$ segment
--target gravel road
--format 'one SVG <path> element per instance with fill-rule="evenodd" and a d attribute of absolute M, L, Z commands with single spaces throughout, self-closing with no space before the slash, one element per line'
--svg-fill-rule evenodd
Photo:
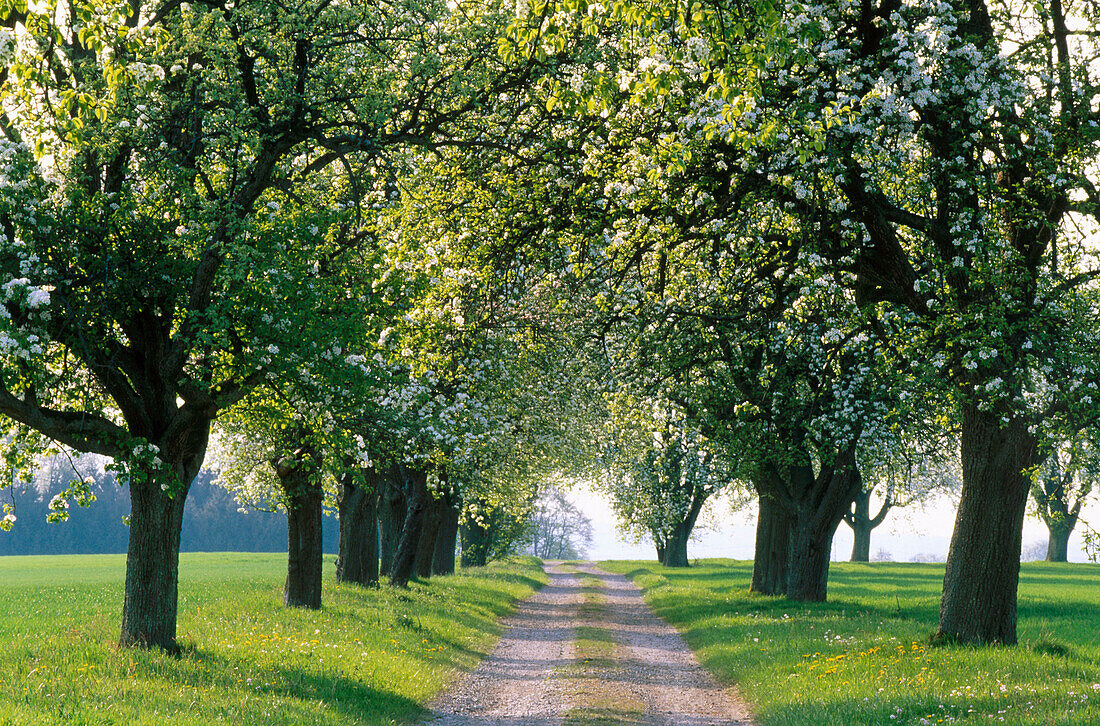
<path fill-rule="evenodd" d="M 732 689 L 723 689 L 700 666 L 677 632 L 657 617 L 645 603 L 638 588 L 623 576 L 608 574 L 587 563 L 574 568 L 601 581 L 603 605 L 595 621 L 582 616 L 582 586 L 575 569 L 548 565 L 549 584 L 525 601 L 506 623 L 504 635 L 490 656 L 430 704 L 433 715 L 423 723 L 433 726 L 558 726 L 564 723 L 586 723 L 584 707 L 595 700 L 602 704 L 625 704 L 621 723 L 645 726 L 752 726 L 748 709 Z M 611 658 L 601 658 L 598 665 L 578 664 L 574 651 L 575 630 L 579 625 L 604 629 L 617 644 Z M 606 714 L 598 723 L 608 723 Z"/>

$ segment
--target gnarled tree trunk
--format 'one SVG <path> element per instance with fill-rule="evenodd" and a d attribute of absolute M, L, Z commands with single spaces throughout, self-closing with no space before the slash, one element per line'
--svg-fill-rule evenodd
<path fill-rule="evenodd" d="M 794 493 L 793 524 L 791 539 L 791 556 L 787 586 L 787 596 L 796 601 L 824 602 L 827 596 L 827 581 L 833 535 L 861 486 L 861 482 L 855 459 L 855 449 L 853 444 L 836 454 L 836 460 L 822 467 L 816 478 L 808 466 L 792 467 L 793 472 L 791 488 Z"/>
<path fill-rule="evenodd" d="M 688 511 L 682 520 L 676 523 L 670 532 L 664 534 L 662 545 L 658 550 L 658 558 L 661 564 L 670 567 L 689 567 L 687 547 L 690 537 L 708 495 L 702 488 L 697 488 L 692 495 L 692 500 Z M 659 538 L 655 536 L 655 542 Z"/>
<path fill-rule="evenodd" d="M 417 578 L 431 578 L 437 538 L 442 525 L 442 511 L 444 504 L 441 498 L 429 496 L 420 537 L 417 546 L 414 568 Z"/>
<path fill-rule="evenodd" d="M 377 585 L 379 580 L 378 481 L 377 473 L 372 469 L 360 473 L 362 478 L 358 480 L 353 473 L 345 474 L 341 481 L 338 505 L 339 521 L 339 551 L 336 569 L 336 580 L 364 585 Z"/>
<path fill-rule="evenodd" d="M 830 559 L 830 552 L 835 525 L 831 528 L 823 524 L 810 513 L 802 513 L 794 518 L 794 525 L 791 535 L 791 557 L 788 576 L 787 595 L 793 600 L 805 602 L 825 602 L 827 595 L 827 582 Z"/>
<path fill-rule="evenodd" d="M 1037 443 L 1025 419 L 1013 418 L 1003 424 L 1001 413 L 980 411 L 974 405 L 964 405 L 961 444 L 963 485 L 946 567 L 937 639 L 977 644 L 997 643 L 1016 644 L 1016 611 L 1023 521 L 1030 484 L 1028 472 L 1037 462 Z"/>
<path fill-rule="evenodd" d="M 448 493 L 445 497 L 445 505 L 442 511 L 442 522 L 437 535 L 432 567 L 432 573 L 438 575 L 452 574 L 455 570 L 455 556 L 459 525 L 460 510 L 452 493 Z"/>
<path fill-rule="evenodd" d="M 380 575 L 389 576 L 394 558 L 400 539 L 400 535 L 406 515 L 406 498 L 395 467 L 391 467 L 380 481 L 381 493 L 379 515 L 380 547 Z"/>
<path fill-rule="evenodd" d="M 668 567 L 689 567 L 687 551 L 687 546 L 689 535 L 685 526 L 681 523 L 676 526 L 673 531 L 666 537 L 666 545 L 664 549 L 664 557 L 660 563 Z"/>
<path fill-rule="evenodd" d="M 1077 474 L 1076 458 L 1080 455 L 1077 451 L 1070 453 L 1068 461 L 1063 462 L 1056 448 L 1049 456 L 1044 473 L 1036 478 L 1031 489 L 1039 515 L 1048 529 L 1048 543 L 1045 560 L 1049 562 L 1067 562 L 1069 538 L 1077 523 L 1085 500 L 1092 488 L 1091 482 L 1085 482 L 1077 491 L 1076 501 L 1071 501 L 1070 491 Z"/>
<path fill-rule="evenodd" d="M 1049 562 L 1064 563 L 1068 561 L 1068 544 L 1070 536 L 1072 532 L 1072 527 L 1058 526 L 1054 526 L 1048 525 L 1048 544 L 1046 554 L 1045 561 Z"/>
<path fill-rule="evenodd" d="M 170 493 L 161 489 L 159 481 L 151 479 L 130 486 L 131 510 L 120 646 L 158 647 L 172 653 L 179 652 L 176 640 L 179 547 L 186 490 Z"/>
<path fill-rule="evenodd" d="M 178 605 L 178 559 L 184 507 L 191 483 L 198 474 L 205 456 L 209 433 L 209 420 L 197 418 L 190 427 L 171 427 L 176 437 L 160 443 L 160 455 L 171 467 L 172 475 L 166 480 L 153 476 L 133 481 L 130 485 L 131 507 L 122 620 L 119 642 L 121 647 L 156 647 L 171 653 L 179 652 L 176 636 Z"/>
<path fill-rule="evenodd" d="M 854 523 L 848 522 L 853 532 L 853 547 L 850 559 L 851 562 L 859 562 L 866 563 L 870 561 L 870 548 L 872 528 L 866 521 L 858 521 Z"/>
<path fill-rule="evenodd" d="M 427 472 L 401 467 L 404 481 L 404 490 L 406 497 L 406 514 L 399 541 L 389 573 L 389 582 L 393 587 L 406 587 L 414 574 L 417 550 L 419 545 L 429 504 L 430 497 L 427 488 Z"/>
<path fill-rule="evenodd" d="M 882 505 L 878 514 L 872 517 L 870 513 L 870 506 L 871 490 L 860 486 L 860 491 L 856 494 L 851 510 L 845 514 L 844 520 L 853 531 L 853 548 L 850 562 L 870 562 L 870 545 L 872 531 L 883 523 L 887 514 L 893 506 L 892 494 L 888 494 Z"/>
<path fill-rule="evenodd" d="M 750 592 L 771 595 L 785 594 L 788 578 L 793 520 L 786 506 L 773 496 L 765 493 L 759 495 L 754 558 Z"/>
<path fill-rule="evenodd" d="M 323 494 L 316 455 L 309 446 L 301 446 L 290 456 L 280 458 L 274 464 L 283 491 L 288 525 L 288 566 L 284 592 L 284 604 L 289 607 L 321 608 L 323 554 L 322 543 L 322 513 Z"/>

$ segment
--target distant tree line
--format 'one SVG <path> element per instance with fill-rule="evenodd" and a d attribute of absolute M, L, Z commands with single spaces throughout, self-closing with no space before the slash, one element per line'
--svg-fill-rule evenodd
<path fill-rule="evenodd" d="M 126 553 L 129 532 L 124 519 L 130 514 L 130 489 L 117 485 L 112 471 L 98 477 L 90 487 L 97 501 L 88 508 L 73 506 L 68 509 L 69 518 L 63 522 L 47 523 L 51 493 L 43 494 L 31 487 L 17 489 L 13 494 L 6 489 L 0 500 L 9 501 L 14 497 L 19 527 L 18 536 L 0 537 L 0 555 L 89 554 Z M 282 513 L 253 510 L 242 513 L 232 494 L 213 483 L 216 473 L 204 469 L 195 481 L 185 506 L 180 551 L 221 551 L 284 552 L 287 546 L 287 520 Z M 323 519 L 325 553 L 335 553 L 337 521 L 333 516 Z"/>

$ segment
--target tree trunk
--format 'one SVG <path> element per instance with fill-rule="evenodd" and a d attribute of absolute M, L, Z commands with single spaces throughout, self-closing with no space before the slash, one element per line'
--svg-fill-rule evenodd
<path fill-rule="evenodd" d="M 851 558 L 851 562 L 870 562 L 870 547 L 871 535 L 874 529 L 883 523 L 888 513 L 894 505 L 892 490 L 888 491 L 887 495 L 880 508 L 878 514 L 872 517 L 870 508 L 871 492 L 868 488 L 861 486 L 854 499 L 851 511 L 844 516 L 844 520 L 853 531 L 853 548 Z"/>
<path fill-rule="evenodd" d="M 862 486 L 854 499 L 851 510 L 843 519 L 853 531 L 853 547 L 850 562 L 869 562 L 870 556 L 870 538 L 873 527 L 870 512 L 870 502 L 871 492 Z"/>
<path fill-rule="evenodd" d="M 973 405 L 964 405 L 961 441 L 963 480 L 955 526 L 947 559 L 937 639 L 976 644 L 1016 644 L 1016 603 L 1021 551 L 1022 526 L 1030 483 L 1027 472 L 1037 463 L 1037 448 L 1034 436 L 1028 433 L 1026 419 L 1014 418 L 1002 425 L 1000 413 L 981 412 Z"/>
<path fill-rule="evenodd" d="M 437 536 L 432 567 L 432 573 L 438 575 L 452 574 L 455 570 L 455 554 L 459 525 L 460 509 L 457 504 L 452 501 L 452 495 L 448 495 L 445 506 L 442 512 L 442 523 Z"/>
<path fill-rule="evenodd" d="M 427 477 L 425 472 L 405 469 L 404 473 L 406 500 L 406 514 L 398 545 L 395 552 L 389 575 L 390 585 L 397 587 L 406 587 L 414 573 L 417 549 L 422 533 L 429 497 L 427 489 Z"/>
<path fill-rule="evenodd" d="M 687 546 L 690 535 L 690 528 L 686 522 L 681 522 L 674 527 L 672 532 L 666 536 L 664 547 L 664 556 L 660 563 L 668 567 L 689 567 Z"/>
<path fill-rule="evenodd" d="M 1079 490 L 1075 502 L 1071 502 L 1069 491 L 1076 476 L 1076 461 L 1078 454 L 1070 453 L 1069 462 L 1061 463 L 1057 450 L 1049 455 L 1045 474 L 1034 481 L 1031 490 L 1037 506 L 1038 513 L 1048 530 L 1048 545 L 1045 559 L 1049 562 L 1068 562 L 1068 542 L 1078 520 L 1083 502 L 1091 490 L 1091 484 Z"/>
<path fill-rule="evenodd" d="M 400 539 L 401 530 L 407 513 L 405 496 L 401 489 L 392 472 L 384 481 L 381 490 L 379 523 L 380 537 L 380 574 L 386 576 L 390 574 L 392 564 Z"/>
<path fill-rule="evenodd" d="M 179 547 L 185 501 L 189 484 L 171 493 L 161 489 L 161 481 L 154 478 L 130 485 L 131 508 L 122 623 L 119 643 L 121 647 L 157 647 L 171 653 L 179 652 L 176 640 Z"/>
<path fill-rule="evenodd" d="M 674 523 L 670 531 L 658 533 L 650 530 L 656 544 L 658 543 L 658 559 L 662 565 L 669 567 L 689 567 L 687 548 L 692 532 L 707 498 L 709 494 L 703 487 L 695 487 L 692 492 L 692 497 L 689 509 L 682 519 Z"/>
<path fill-rule="evenodd" d="M 1050 562 L 1064 563 L 1068 561 L 1068 544 L 1072 529 L 1061 526 L 1052 526 L 1048 525 L 1048 534 L 1049 532 L 1048 544 L 1045 561 Z"/>
<path fill-rule="evenodd" d="M 759 494 L 754 562 L 750 592 L 771 595 L 785 594 L 788 579 L 793 519 L 786 507 L 773 496 L 766 494 Z"/>
<path fill-rule="evenodd" d="M 856 520 L 856 523 L 848 522 L 853 531 L 853 547 L 850 562 L 863 562 L 865 563 L 870 561 L 870 547 L 872 528 L 868 522 Z"/>
<path fill-rule="evenodd" d="M 417 548 L 415 557 L 414 570 L 418 578 L 430 578 L 432 570 L 437 538 L 442 524 L 442 510 L 444 503 L 441 498 L 429 496 L 420 537 L 417 544 Z"/>
<path fill-rule="evenodd" d="M 460 529 L 461 537 L 461 563 L 462 568 L 486 566 L 489 553 L 491 546 L 491 529 L 472 519 L 461 525 Z"/>
<path fill-rule="evenodd" d="M 379 550 L 377 474 L 372 471 L 363 482 L 357 481 L 354 475 L 348 473 L 342 478 L 338 505 L 339 517 L 339 551 L 336 570 L 337 581 L 371 586 L 379 584 Z"/>
<path fill-rule="evenodd" d="M 796 516 L 791 534 L 791 553 L 787 589 L 787 594 L 791 599 L 802 602 L 825 602 L 827 593 L 827 583 L 832 537 L 839 520 L 832 527 L 822 526 L 811 514 L 807 513 L 802 516 Z"/>
<path fill-rule="evenodd" d="M 286 459 L 280 461 L 277 469 L 284 492 L 288 526 L 288 566 L 284 594 L 284 604 L 288 607 L 321 608 L 323 554 L 322 543 L 322 515 L 323 493 L 315 462 L 306 463 L 306 454 L 289 463 Z"/>
<path fill-rule="evenodd" d="M 792 490 L 798 493 L 793 511 L 793 527 L 791 535 L 791 555 L 787 588 L 787 597 L 800 602 L 825 602 L 827 594 L 827 582 L 832 540 L 836 530 L 856 495 L 863 487 L 856 463 L 854 443 L 836 454 L 836 459 L 814 476 L 811 469 L 802 466 L 793 476 Z"/>

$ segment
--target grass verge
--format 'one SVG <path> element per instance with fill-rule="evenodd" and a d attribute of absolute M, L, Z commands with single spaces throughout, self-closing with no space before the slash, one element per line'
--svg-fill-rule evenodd
<path fill-rule="evenodd" d="M 943 565 L 834 563 L 830 570 L 828 604 L 797 604 L 786 599 L 749 595 L 751 563 L 710 560 L 683 571 L 645 562 L 601 562 L 602 569 L 629 575 L 645 592 L 646 599 L 660 615 L 679 629 L 706 667 L 725 683 L 736 683 L 762 726 L 818 726 L 822 724 L 1011 724 L 1041 726 L 1100 724 L 1100 634 L 1095 625 L 1100 606 L 1100 568 L 1090 565 L 1023 564 L 1021 576 L 1017 647 L 930 647 L 929 638 L 937 624 Z"/>
<path fill-rule="evenodd" d="M 374 726 L 409 723 L 424 715 L 423 705 L 460 670 L 473 667 L 499 637 L 498 619 L 513 610 L 515 602 L 546 582 L 536 561 L 527 557 L 412 584 L 407 592 L 336 584 L 331 557 L 327 559 L 322 611 L 289 610 L 280 605 L 286 555 L 234 554 L 185 554 L 181 556 L 179 638 L 185 649 L 182 657 L 116 648 L 124 572 L 123 556 L 0 557 L 0 653 L 0 726 L 61 725 L 70 726 L 192 724 L 255 724 L 265 726 L 368 724 Z"/>

